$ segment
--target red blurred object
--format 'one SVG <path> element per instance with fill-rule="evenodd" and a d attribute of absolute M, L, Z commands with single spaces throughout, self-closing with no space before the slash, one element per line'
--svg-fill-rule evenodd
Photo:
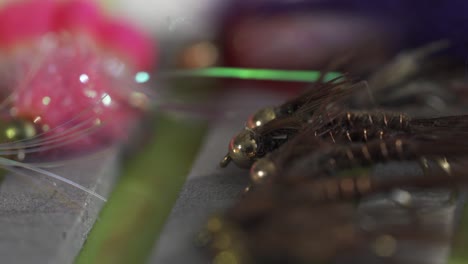
<path fill-rule="evenodd" d="M 53 24 L 51 30 L 55 32 L 66 31 L 76 32 L 77 31 L 82 31 L 95 37 L 99 36 L 99 26 L 105 19 L 99 7 L 93 2 L 86 0 L 75 0 L 71 1 L 65 1 L 61 3 L 56 3 L 56 12 L 54 16 Z"/>
<path fill-rule="evenodd" d="M 53 134 L 59 134 L 72 127 L 81 124 L 85 127 L 93 127 L 96 122 L 106 123 L 90 136 L 84 136 L 74 144 L 69 144 L 75 148 L 88 148 L 111 143 L 117 140 L 125 139 L 129 128 L 139 117 L 142 111 L 128 104 L 132 91 L 138 91 L 126 86 L 135 85 L 131 79 L 133 75 L 113 75 L 106 66 L 110 61 L 84 39 L 76 39 L 70 36 L 55 36 L 45 41 L 50 45 L 47 49 L 41 49 L 40 54 L 30 54 L 38 56 L 38 60 L 34 59 L 27 63 L 23 63 L 22 70 L 26 73 L 19 82 L 19 86 L 14 89 L 15 96 L 12 103 L 15 110 L 15 116 L 27 120 L 33 120 L 36 125 L 54 128 Z M 27 74 L 34 68 L 34 74 Z M 67 125 L 63 125 L 72 119 L 74 120 Z"/>
<path fill-rule="evenodd" d="M 141 97 L 145 97 L 143 84 L 135 82 L 135 73 L 142 70 L 150 70 L 154 67 L 155 43 L 149 36 L 126 22 L 106 15 L 95 2 L 84 0 L 31 0 L 9 3 L 0 9 L 0 53 L 3 57 L 3 64 L 9 71 L 14 72 L 14 80 L 3 87 L 2 93 L 5 97 L 0 109 L 5 119 L 0 122 L 7 123 L 16 119 L 32 123 L 44 134 L 40 141 L 60 146 L 55 152 L 63 150 L 70 152 L 93 150 L 101 146 L 116 143 L 127 138 L 129 131 L 142 114 L 145 106 Z M 40 143 L 39 148 L 44 151 L 48 146 Z"/>
<path fill-rule="evenodd" d="M 27 46 L 29 42 L 33 41 L 37 38 L 51 32 L 59 33 L 65 31 L 72 34 L 84 34 L 95 40 L 98 45 L 102 46 L 103 50 L 112 50 L 123 56 L 130 63 L 134 65 L 137 70 L 149 70 L 154 66 L 155 56 L 155 43 L 150 37 L 127 22 L 122 20 L 106 16 L 104 12 L 98 6 L 95 1 L 87 0 L 69 0 L 65 1 L 53 0 L 28 0 L 24 1 L 12 2 L 4 6 L 0 10 L 0 49 L 7 50 L 16 49 L 19 47 Z"/>
<path fill-rule="evenodd" d="M 0 49 L 11 48 L 19 44 L 20 42 L 29 41 L 35 38 L 40 37 L 50 31 L 54 22 L 54 18 L 57 5 L 55 0 L 42 0 L 40 1 L 24 1 L 12 2 L 4 6 L 0 10 Z"/>

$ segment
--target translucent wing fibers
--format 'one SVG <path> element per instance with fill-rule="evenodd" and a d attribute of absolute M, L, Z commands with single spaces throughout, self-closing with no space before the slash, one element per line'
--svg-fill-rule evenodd
<path fill-rule="evenodd" d="M 20 162 L 12 160 L 7 159 L 0 157 L 0 164 L 6 168 L 7 170 L 11 170 L 13 173 L 18 171 L 13 167 L 18 167 L 27 169 L 33 172 L 36 172 L 67 184 L 85 192 L 86 193 L 102 201 L 108 201 L 104 197 L 89 189 L 73 181 L 61 176 L 54 173 L 35 166 Z"/>

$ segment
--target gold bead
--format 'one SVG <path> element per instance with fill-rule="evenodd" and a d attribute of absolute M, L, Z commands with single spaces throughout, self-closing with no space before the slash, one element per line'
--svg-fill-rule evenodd
<path fill-rule="evenodd" d="M 11 143 L 15 144 L 16 154 L 7 155 L 8 158 L 21 161 L 26 158 L 26 153 L 24 149 L 26 147 L 27 141 L 23 143 L 23 140 L 27 140 L 35 137 L 38 133 L 37 128 L 33 122 L 26 121 L 24 120 L 16 119 L 0 125 L 0 143 Z"/>
<path fill-rule="evenodd" d="M 0 143 L 13 142 L 20 140 L 23 140 L 28 139 L 33 137 L 37 134 L 36 127 L 31 122 L 27 122 L 22 120 L 14 120 L 14 121 L 7 123 L 5 127 L 0 127 L 1 132 L 0 133 Z"/>
<path fill-rule="evenodd" d="M 269 159 L 267 158 L 263 158 L 254 163 L 252 167 L 251 166 L 250 175 L 251 181 L 255 184 L 259 184 L 263 182 L 268 178 L 275 174 L 276 170 L 275 164 Z"/>
<path fill-rule="evenodd" d="M 229 147 L 229 156 L 236 165 L 242 168 L 248 168 L 252 165 L 256 158 L 257 150 L 257 144 L 254 138 L 253 132 L 249 131 L 250 130 L 245 130 L 240 133 L 233 138 L 230 142 Z"/>
<path fill-rule="evenodd" d="M 254 115 L 250 116 L 247 122 L 246 127 L 249 129 L 254 129 L 254 128 L 262 126 L 267 123 L 275 119 L 276 117 L 276 112 L 274 108 L 272 107 L 266 107 L 256 112 Z"/>

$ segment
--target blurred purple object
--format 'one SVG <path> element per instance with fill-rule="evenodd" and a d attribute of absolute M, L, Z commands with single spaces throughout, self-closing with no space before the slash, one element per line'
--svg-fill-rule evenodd
<path fill-rule="evenodd" d="M 468 1 L 459 0 L 453 1 L 432 0 L 426 1 L 391 0 L 269 0 L 240 0 L 233 3 L 226 16 L 226 27 L 222 34 L 227 56 L 227 63 L 240 66 L 284 68 L 303 68 L 321 66 L 337 54 L 362 49 L 356 54 L 365 55 L 363 59 L 380 59 L 401 49 L 414 48 L 433 41 L 444 39 L 450 41 L 451 47 L 446 53 L 463 59 L 468 56 Z"/>
<path fill-rule="evenodd" d="M 468 1 L 462 0 L 454 0 L 450 1 L 438 0 L 419 1 L 397 0 L 381 0 L 377 1 L 369 0 L 278 0 L 263 1 L 261 0 L 253 1 L 249 0 L 245 1 L 238 1 L 239 9 L 245 11 L 253 11 L 270 14 L 277 13 L 299 12 L 299 13 L 319 11 L 330 13 L 328 12 L 346 13 L 360 17 L 366 17 L 386 25 L 391 26 L 404 36 L 405 42 L 409 44 L 416 45 L 445 38 L 451 40 L 455 43 L 464 45 L 468 44 Z M 468 52 L 468 46 L 464 47 Z"/>

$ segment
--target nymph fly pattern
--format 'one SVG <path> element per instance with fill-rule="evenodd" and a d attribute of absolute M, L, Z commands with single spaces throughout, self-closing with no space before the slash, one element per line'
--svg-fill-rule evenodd
<path fill-rule="evenodd" d="M 250 117 L 246 123 L 246 128 L 231 140 L 229 151 L 221 163 L 222 168 L 227 166 L 231 160 L 239 166 L 244 167 L 249 167 L 254 159 L 258 158 L 255 150 L 251 151 L 252 145 L 256 145 L 255 139 L 268 143 L 259 142 L 260 145 L 264 145 L 271 149 L 275 149 L 291 136 L 304 124 L 308 122 L 309 118 L 324 105 L 332 104 L 347 96 L 353 90 L 362 87 L 363 83 L 353 84 L 349 81 L 340 78 L 324 83 L 320 81 L 300 96 L 289 101 L 277 107 L 270 107 L 262 109 Z M 242 147 L 243 143 L 247 146 Z M 262 155 L 261 151 L 258 155 Z"/>
<path fill-rule="evenodd" d="M 464 143 L 468 133 L 468 115 L 460 115 L 433 117 L 414 117 L 403 112 L 391 112 L 383 110 L 358 110 L 344 103 L 348 98 L 354 102 L 353 93 L 360 84 L 343 81 L 341 90 L 336 90 L 332 83 L 318 84 L 331 89 L 326 94 L 319 88 L 315 97 L 312 90 L 288 102 L 301 102 L 261 110 L 250 118 L 245 129 L 230 141 L 228 154 L 221 165 L 226 165 L 231 160 L 239 167 L 250 168 L 250 178 L 253 185 L 234 205 L 221 215 L 210 219 L 206 229 L 210 236 L 209 246 L 215 260 L 222 259 L 227 255 L 241 263 L 333 263 L 338 260 L 353 260 L 354 254 L 370 248 L 377 258 L 384 256 L 393 263 L 401 263 L 392 257 L 400 240 L 446 243 L 451 238 L 445 233 L 432 230 L 418 230 L 417 220 L 405 226 L 391 227 L 375 227 L 371 230 L 362 229 L 356 207 L 362 200 L 403 188 L 431 190 L 442 188 L 457 189 L 460 184 L 466 184 L 468 180 L 464 175 L 468 146 Z M 402 162 L 411 162 L 418 165 L 422 174 L 417 172 L 409 173 L 404 176 L 379 178 L 379 172 L 374 170 L 377 164 L 397 164 Z M 407 207 L 409 214 L 414 209 Z M 221 243 L 230 240 L 229 245 Z"/>

